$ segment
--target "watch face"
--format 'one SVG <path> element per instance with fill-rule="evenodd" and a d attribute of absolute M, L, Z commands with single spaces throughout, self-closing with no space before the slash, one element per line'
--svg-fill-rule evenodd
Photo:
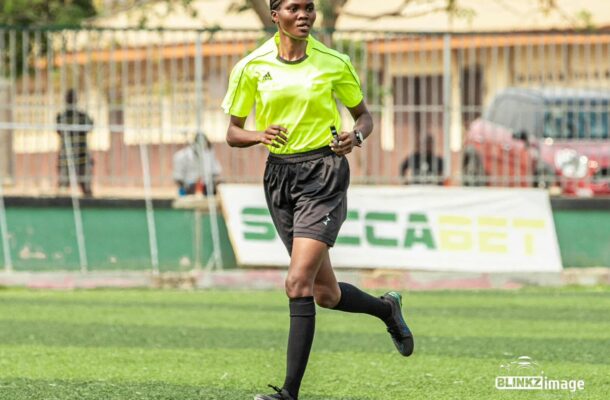
<path fill-rule="evenodd" d="M 358 142 L 358 144 L 362 144 L 363 140 L 363 136 L 362 132 L 358 131 L 355 131 L 355 135 Z"/>

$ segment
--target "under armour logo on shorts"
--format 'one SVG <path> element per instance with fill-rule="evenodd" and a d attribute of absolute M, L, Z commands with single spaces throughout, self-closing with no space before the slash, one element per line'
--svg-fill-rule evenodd
<path fill-rule="evenodd" d="M 323 221 L 323 224 L 327 226 L 328 224 L 329 221 L 330 223 L 331 219 L 329 216 L 329 214 L 326 214 L 326 219 L 327 220 Z"/>

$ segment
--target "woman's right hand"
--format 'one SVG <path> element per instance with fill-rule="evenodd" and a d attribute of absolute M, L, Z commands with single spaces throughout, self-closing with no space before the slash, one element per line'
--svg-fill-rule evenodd
<path fill-rule="evenodd" d="M 260 133 L 259 142 L 268 145 L 278 148 L 286 144 L 288 139 L 287 135 L 288 133 L 286 128 L 282 126 L 278 125 L 270 125 L 265 131 Z"/>

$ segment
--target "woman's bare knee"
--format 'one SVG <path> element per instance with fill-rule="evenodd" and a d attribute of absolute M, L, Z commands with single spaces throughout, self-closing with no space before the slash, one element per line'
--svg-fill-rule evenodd
<path fill-rule="evenodd" d="M 286 293 L 289 298 L 293 298 L 304 297 L 313 295 L 313 278 L 304 275 L 290 274 L 290 272 L 285 281 L 285 289 Z"/>
<path fill-rule="evenodd" d="M 296 237 L 293 242 L 293 249 L 291 257 L 291 262 L 285 284 L 286 292 L 289 298 L 313 296 L 313 286 L 326 248 L 326 244 L 312 239 Z"/>

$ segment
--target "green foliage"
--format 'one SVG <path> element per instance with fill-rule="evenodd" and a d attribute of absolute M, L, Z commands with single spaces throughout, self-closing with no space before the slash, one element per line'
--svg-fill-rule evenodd
<path fill-rule="evenodd" d="M 317 12 L 321 14 L 323 18 L 327 18 L 332 17 L 335 12 L 336 12 L 331 1 L 329 0 L 316 0 L 316 6 Z"/>
<path fill-rule="evenodd" d="M 95 15 L 96 11 L 91 0 L 0 0 L 0 25 L 15 27 L 1 30 L 2 42 L 6 48 L 2 53 L 0 60 L 4 65 L 5 74 L 9 74 L 11 65 L 15 65 L 15 75 L 19 76 L 26 70 L 30 69 L 31 59 L 46 55 L 48 44 L 45 31 L 36 41 L 36 33 L 27 30 L 27 28 L 53 25 L 74 26 L 79 24 L 84 20 Z M 15 50 L 14 54 L 11 49 Z"/>
<path fill-rule="evenodd" d="M 9 400 L 40 400 L 44 399 L 83 400 L 132 399 L 231 400 L 252 398 L 253 394 L 265 389 L 268 383 L 282 384 L 285 370 L 285 351 L 289 317 L 285 293 L 278 291 L 261 292 L 210 290 L 193 292 L 134 290 L 57 291 L 1 290 L 0 312 L 0 398 Z M 488 399 L 511 400 L 536 399 L 606 399 L 609 392 L 610 291 L 607 287 L 554 289 L 532 288 L 514 291 L 403 292 L 406 318 L 416 335 L 416 354 L 406 359 L 397 354 L 382 323 L 371 316 L 318 309 L 316 336 L 300 399 L 306 400 Z M 584 379 L 586 384 L 583 392 L 548 391 L 535 393 L 495 390 L 494 380 L 500 373 L 500 365 L 524 355 L 530 356 L 542 366 L 545 375 L 554 379 Z"/>
<path fill-rule="evenodd" d="M 0 20 L 0 24 L 7 25 L 30 26 L 42 26 L 54 24 L 61 25 L 76 25 L 85 19 L 95 15 L 96 11 L 91 0 L 3 0 L 0 4 L 1 5 Z"/>
<path fill-rule="evenodd" d="M 594 22 L 593 14 L 589 10 L 583 9 L 577 13 L 575 17 L 577 21 L 579 26 L 579 30 L 590 31 L 594 31 L 598 28 Z"/>

